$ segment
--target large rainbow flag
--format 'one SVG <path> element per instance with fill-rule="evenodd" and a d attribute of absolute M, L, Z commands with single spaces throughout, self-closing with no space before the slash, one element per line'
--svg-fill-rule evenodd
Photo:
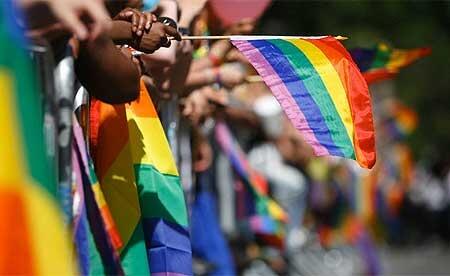
<path fill-rule="evenodd" d="M 287 116 L 296 128 L 301 131 L 306 141 L 311 144 L 316 155 L 333 155 L 357 160 L 360 165 L 365 168 L 370 168 L 374 165 L 376 160 L 374 131 L 372 113 L 371 101 L 367 85 L 357 66 L 345 48 L 333 37 L 317 37 L 293 38 L 237 36 L 232 38 L 232 42 L 247 58 L 261 76 L 279 102 Z"/>
<path fill-rule="evenodd" d="M 3 133 L 0 137 L 0 275 L 75 275 L 77 272 L 70 246 L 69 235 L 63 224 L 63 218 L 55 199 L 55 182 L 46 158 L 43 136 L 43 116 L 40 101 L 40 94 L 37 88 L 29 58 L 24 49 L 26 44 L 21 35 L 21 31 L 16 25 L 11 1 L 0 1 L 0 127 Z"/>
<path fill-rule="evenodd" d="M 379 43 L 376 47 L 370 48 L 357 48 L 350 50 L 352 57 L 359 67 L 368 84 L 383 80 L 390 79 L 396 76 L 400 69 L 409 65 L 421 58 L 431 54 L 431 48 L 426 47 L 410 49 L 394 49 L 389 47 L 383 43 Z"/>
<path fill-rule="evenodd" d="M 144 84 L 141 81 L 141 90 L 139 98 L 130 104 L 122 105 L 109 105 L 96 101 L 91 108 L 92 123 L 93 149 L 97 173 L 107 202 L 110 208 L 125 247 L 121 250 L 122 264 L 126 274 L 176 275 L 192 275 L 191 248 L 188 230 L 188 221 L 183 192 L 173 157 L 158 116 Z"/>

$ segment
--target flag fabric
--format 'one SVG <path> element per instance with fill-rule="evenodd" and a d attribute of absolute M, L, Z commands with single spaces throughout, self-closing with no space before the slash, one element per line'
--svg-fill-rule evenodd
<path fill-rule="evenodd" d="M 266 179 L 252 168 L 244 153 L 229 129 L 227 125 L 223 122 L 217 122 L 215 129 L 215 136 L 217 141 L 221 148 L 228 158 L 234 171 L 250 193 L 255 204 L 254 212 L 249 219 L 249 225 L 251 230 L 258 234 L 267 236 L 268 239 L 274 240 L 277 245 L 282 245 L 282 241 L 284 236 L 284 225 L 288 219 L 286 212 L 272 199 L 268 195 L 268 185 Z"/>
<path fill-rule="evenodd" d="M 364 168 L 371 168 L 376 162 L 375 141 L 371 101 L 367 85 L 357 66 L 345 48 L 334 37 L 312 37 L 283 39 L 275 37 L 238 37 L 232 37 L 232 42 L 247 58 L 271 90 L 292 123 L 302 134 L 307 142 L 311 144 L 316 156 L 331 155 L 354 159 Z"/>
<path fill-rule="evenodd" d="M 90 267 L 90 260 L 89 251 L 90 247 L 89 240 L 90 235 L 88 225 L 87 214 L 86 210 L 82 179 L 80 164 L 76 150 L 72 145 L 72 156 L 73 182 L 73 196 L 72 207 L 73 211 L 72 222 L 73 240 L 78 259 L 78 264 L 81 275 L 89 275 Z"/>
<path fill-rule="evenodd" d="M 21 31 L 14 25 L 12 15 L 12 4 L 9 0 L 0 2 L 0 127 L 4 133 L 0 137 L 0 275 L 75 275 L 77 272 L 70 246 L 70 236 L 64 227 L 62 215 L 55 200 L 56 196 L 55 181 L 52 177 L 51 171 L 46 159 L 42 130 L 42 113 L 40 109 L 39 92 L 36 88 L 33 72 L 28 55 L 24 51 L 25 43 L 21 35 Z"/>
<path fill-rule="evenodd" d="M 389 47 L 383 43 L 379 43 L 376 47 L 370 48 L 357 48 L 350 50 L 351 55 L 363 74 L 368 84 L 383 80 L 390 79 L 396 76 L 400 69 L 409 65 L 421 58 L 431 54 L 431 48 L 426 47 L 410 49 L 394 49 Z"/>
<path fill-rule="evenodd" d="M 96 173 L 106 201 L 110 209 L 112 217 L 117 227 L 123 246 L 120 250 L 121 260 L 124 271 L 126 275 L 132 275 L 136 274 L 149 275 L 148 263 L 146 258 L 145 241 L 143 235 L 142 225 L 140 221 L 141 215 L 131 153 L 126 115 L 125 105 L 116 105 L 116 106 L 105 104 L 97 100 L 91 99 L 90 126 L 90 132 L 91 138 L 90 146 Z"/>
<path fill-rule="evenodd" d="M 44 135 L 42 129 L 43 123 L 42 96 L 37 88 L 36 77 L 28 57 L 23 50 L 28 46 L 23 35 L 23 30 L 18 27 L 16 22 L 20 16 L 20 11 L 15 9 L 11 0 L 0 1 L 0 31 L 2 32 L 1 41 L 2 58 L 0 63 L 3 68 L 13 70 L 12 76 L 16 90 L 20 92 L 20 97 L 15 98 L 15 103 L 17 106 L 17 111 L 23 125 L 21 130 L 23 142 L 22 147 L 26 156 L 24 160 L 31 176 L 35 181 L 49 192 L 52 196 L 57 197 L 57 181 L 55 177 L 56 174 L 47 157 L 44 139 Z M 21 93 L 26 90 L 31 92 Z"/>
<path fill-rule="evenodd" d="M 152 275 L 192 275 L 192 257 L 188 229 L 188 221 L 183 192 L 175 163 L 161 124 L 153 104 L 143 82 L 141 82 L 141 89 L 139 98 L 130 104 L 122 105 L 110 105 L 98 102 L 93 103 L 92 137 L 96 168 L 106 199 L 125 245 L 122 251 L 122 262 L 126 274 L 132 274 L 126 270 L 136 266 L 140 266 L 145 262 Z M 142 244 L 146 253 L 142 254 L 142 248 L 131 248 L 138 244 Z M 133 254 L 129 249 L 136 249 Z M 144 256 L 145 260 L 137 260 Z"/>
<path fill-rule="evenodd" d="M 81 217 L 78 217 L 80 229 L 74 228 L 74 233 L 80 232 L 81 236 L 78 236 L 77 245 L 80 245 L 79 255 L 89 254 L 89 259 L 80 265 L 83 271 L 89 271 L 88 274 L 99 275 L 124 275 L 117 250 L 123 245 L 109 209 L 95 174 L 93 166 L 89 156 L 87 152 L 82 130 L 76 118 L 73 116 L 73 132 L 74 136 L 73 151 L 73 166 L 77 174 L 77 187 L 81 186 L 81 188 L 77 188 L 78 205 L 81 205 Z"/>

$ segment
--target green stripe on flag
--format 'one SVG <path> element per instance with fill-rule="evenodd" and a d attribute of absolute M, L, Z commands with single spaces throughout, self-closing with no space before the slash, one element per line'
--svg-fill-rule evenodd
<path fill-rule="evenodd" d="M 169 175 L 160 173 L 156 168 L 150 165 L 140 164 L 135 166 L 135 172 L 141 206 L 141 210 L 143 218 L 162 218 L 168 221 L 176 223 L 187 228 L 188 224 L 187 212 L 185 204 L 183 190 L 180 184 L 180 180 L 178 176 Z"/>
<path fill-rule="evenodd" d="M 375 53 L 375 56 L 371 65 L 369 68 L 370 70 L 373 69 L 385 68 L 386 65 L 389 61 L 391 56 L 392 50 L 391 48 L 387 47 L 387 45 L 383 44 L 379 44 Z"/>
<path fill-rule="evenodd" d="M 294 45 L 287 41 L 278 39 L 268 40 L 268 41 L 282 51 L 299 77 L 302 81 L 309 93 L 316 103 L 321 112 L 326 124 L 327 125 L 335 145 L 341 149 L 346 157 L 355 159 L 355 155 L 352 142 L 347 133 L 347 131 L 335 106 L 320 76 L 305 54 Z"/>
<path fill-rule="evenodd" d="M 0 54 L 0 66 L 10 71 L 13 78 L 17 93 L 17 104 L 18 116 L 20 120 L 21 139 L 24 144 L 26 165 L 34 180 L 47 190 L 51 194 L 56 197 L 56 175 L 47 157 L 44 140 L 43 127 L 42 95 L 39 90 L 37 84 L 36 76 L 31 65 L 31 61 L 20 42 L 15 43 L 11 43 L 11 39 L 7 34 L 6 17 L 0 17 Z M 0 3 L 0 10 L 2 5 Z"/>
<path fill-rule="evenodd" d="M 142 220 L 141 219 L 136 227 L 134 232 L 126 246 L 121 253 L 121 262 L 125 275 L 150 275 L 150 273 L 147 254 L 146 251 L 145 241 L 142 224 Z"/>

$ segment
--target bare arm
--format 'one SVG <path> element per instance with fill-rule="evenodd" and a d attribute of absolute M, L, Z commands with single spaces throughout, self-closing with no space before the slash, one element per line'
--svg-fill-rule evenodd
<path fill-rule="evenodd" d="M 96 39 L 92 41 L 81 42 L 79 55 L 75 65 L 76 72 L 80 81 L 92 95 L 102 101 L 113 104 L 123 103 L 131 101 L 137 98 L 139 91 L 139 81 L 140 75 L 138 69 L 131 59 L 123 54 L 106 35 L 102 34 Z"/>
<path fill-rule="evenodd" d="M 112 26 L 110 30 L 109 30 L 107 34 L 115 43 L 120 44 L 127 44 L 131 45 L 132 44 L 133 36 L 132 25 L 130 22 L 118 20 L 114 20 L 113 22 L 112 20 Z"/>

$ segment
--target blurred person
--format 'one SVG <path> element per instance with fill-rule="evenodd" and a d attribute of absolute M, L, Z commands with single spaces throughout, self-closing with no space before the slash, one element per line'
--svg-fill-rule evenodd
<path fill-rule="evenodd" d="M 63 28 L 67 29 L 75 35 L 79 40 L 94 39 L 102 32 L 106 30 L 110 27 L 110 20 L 102 0 L 16 0 L 16 2 L 24 11 L 27 22 L 27 26 L 31 29 L 50 25 L 57 22 L 61 23 Z"/>
<path fill-rule="evenodd" d="M 187 93 L 206 85 L 216 84 L 231 88 L 243 82 L 246 75 L 246 70 L 240 63 L 224 64 L 225 58 L 227 54 L 233 47 L 229 40 L 219 40 L 209 45 L 209 41 L 204 41 L 202 45 L 194 44 L 196 49 L 197 57 L 193 60 L 186 83 L 186 87 Z M 246 19 L 232 25 L 222 32 L 225 35 L 230 35 L 249 34 L 255 29 L 255 21 Z M 193 31 L 195 35 L 202 35 L 209 34 L 208 26 L 208 10 L 204 8 L 195 25 Z"/>
<path fill-rule="evenodd" d="M 300 248 L 306 241 L 306 235 L 302 229 L 303 217 L 307 202 L 306 198 L 308 189 L 308 181 L 303 170 L 312 155 L 312 150 L 300 136 L 296 130 L 284 116 L 278 103 L 273 96 L 263 96 L 254 102 L 254 109 L 256 113 L 261 118 L 264 131 L 269 140 L 251 149 L 249 153 L 249 160 L 252 166 L 261 173 L 268 179 L 274 197 L 288 213 L 290 219 L 287 225 L 286 244 L 287 253 L 292 253 Z"/>
<path fill-rule="evenodd" d="M 155 21 L 154 15 L 140 12 L 127 7 L 126 9 L 116 15 L 111 29 L 108 34 L 108 39 L 104 33 L 103 41 L 99 41 L 89 44 L 80 43 L 80 52 L 77 63 L 79 68 L 78 73 L 80 81 L 85 80 L 84 86 L 96 97 L 101 100 L 107 100 L 102 93 L 112 94 L 108 91 L 114 91 L 114 94 L 123 95 L 127 91 L 134 92 L 129 97 L 125 97 L 106 102 L 114 103 L 127 102 L 136 98 L 139 90 L 139 81 L 140 77 L 139 68 L 136 72 L 136 63 L 125 57 L 127 61 L 125 66 L 125 59 L 122 65 L 116 63 L 122 59 L 118 57 L 114 58 L 108 56 L 108 46 L 110 49 L 111 55 L 119 50 L 113 48 L 114 44 L 112 43 L 111 39 L 121 43 L 128 42 L 138 50 L 153 52 L 161 47 L 167 47 L 168 35 L 180 39 L 179 33 L 174 28 Z M 100 73 L 102 68 L 106 71 L 102 82 L 95 78 L 96 74 Z M 131 6 L 137 7 L 143 2 L 137 1 L 132 1 L 125 3 Z M 131 43 L 126 39 L 133 39 L 134 36 L 140 37 L 136 43 Z M 122 92 L 120 88 L 124 86 L 124 83 L 129 83 L 126 91 Z"/>
<path fill-rule="evenodd" d="M 178 33 L 174 29 L 155 21 L 154 15 L 148 14 L 143 14 L 128 8 L 123 13 L 116 16 L 112 24 L 110 18 L 108 21 L 112 29 L 104 29 L 102 33 L 88 40 L 75 40 L 71 47 L 75 54 L 75 67 L 79 81 L 92 95 L 105 102 L 114 103 L 126 102 L 135 99 L 138 93 L 139 74 L 134 64 L 116 48 L 112 40 L 131 43 L 134 36 L 140 34 L 141 38 L 134 46 L 139 50 L 152 52 L 165 45 L 161 41 L 167 41 L 167 35 L 179 38 Z M 49 42 L 55 54 L 56 64 L 60 61 L 65 54 L 67 45 L 70 38 L 62 25 L 58 27 L 58 23 L 51 23 L 57 26 L 51 30 L 30 24 L 30 36 L 49 38 Z M 111 1 L 117 4 L 126 5 L 127 1 Z M 145 34 L 139 29 L 145 27 Z"/>
<path fill-rule="evenodd" d="M 90 91 L 91 95 L 110 103 L 117 103 L 126 102 L 136 98 L 138 91 L 139 74 L 131 60 L 123 56 L 112 41 L 132 44 L 136 49 L 148 52 L 153 52 L 162 46 L 167 46 L 168 36 L 174 37 L 179 39 L 179 35 L 176 30 L 159 22 L 155 22 L 155 16 L 151 14 L 141 13 L 128 7 L 127 9 L 114 16 L 115 21 L 108 20 L 111 29 L 103 29 L 103 32 L 88 40 L 81 40 L 71 48 L 76 52 L 75 66 L 78 78 L 85 88 Z M 70 37 L 69 35 L 64 37 L 50 42 L 53 49 L 65 48 Z M 140 1 L 107 1 L 110 7 L 112 2 L 112 4 L 122 7 L 130 6 L 138 7 Z M 40 35 L 45 37 L 46 31 L 37 29 L 31 29 L 33 35 Z M 104 77 L 97 78 L 98 74 Z"/>

